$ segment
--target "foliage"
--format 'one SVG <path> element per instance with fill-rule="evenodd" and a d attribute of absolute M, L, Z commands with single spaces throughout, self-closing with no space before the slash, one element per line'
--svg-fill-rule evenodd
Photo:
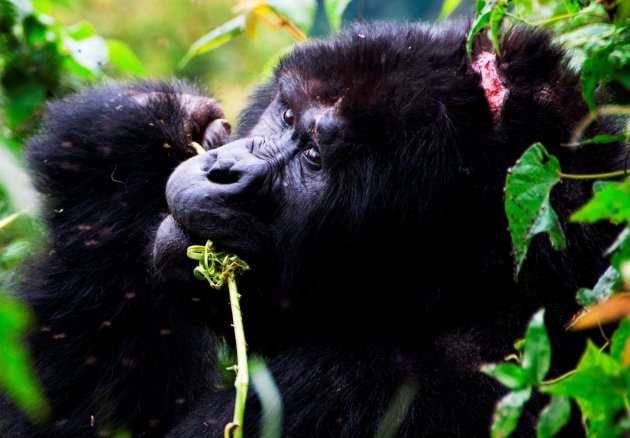
<path fill-rule="evenodd" d="M 630 414 L 628 398 L 630 390 L 630 319 L 625 319 L 615 332 L 610 343 L 599 349 L 591 339 L 576 369 L 554 380 L 544 381 L 550 363 L 551 349 L 541 310 L 533 316 L 524 341 L 517 344 L 518 354 L 510 356 L 515 361 L 485 365 L 482 370 L 511 390 L 497 405 L 491 432 L 493 437 L 508 437 L 515 429 L 523 407 L 535 389 L 551 396 L 549 404 L 540 414 L 537 432 L 538 437 L 553 437 L 569 421 L 572 399 L 580 409 L 587 437 L 618 437 L 630 432 Z M 479 0 L 468 43 L 470 57 L 475 34 L 486 28 L 497 53 L 502 26 L 506 22 L 518 22 L 549 27 L 555 31 L 555 39 L 569 49 L 569 65 L 580 73 L 583 95 L 592 113 L 579 122 L 569 146 L 605 147 L 608 143 L 627 142 L 630 135 L 630 123 L 626 122 L 625 132 L 604 134 L 591 138 L 582 138 L 589 125 L 602 116 L 628 117 L 630 109 L 624 106 L 597 106 L 594 95 L 596 87 L 604 83 L 617 94 L 627 97 L 630 84 L 630 2 L 624 1 L 538 0 L 512 1 L 504 0 Z M 562 173 L 560 162 L 546 151 L 542 144 L 536 143 L 527 150 L 508 174 L 506 182 L 506 208 L 515 254 L 515 271 L 517 276 L 534 233 L 548 233 L 555 249 L 562 249 L 564 242 L 562 227 L 549 201 L 549 195 L 554 186 L 563 179 L 600 179 L 626 176 L 626 170 L 611 169 L 609 173 L 593 175 L 574 175 Z M 630 244 L 628 226 L 630 219 L 630 180 L 620 181 L 599 181 L 594 184 L 594 198 L 571 216 L 571 221 L 591 223 L 602 220 L 625 225 L 623 232 L 609 250 L 612 255 L 611 265 L 601 277 L 593 289 L 583 288 L 577 293 L 578 302 L 586 307 L 571 328 L 576 329 L 589 328 L 621 320 L 630 314 L 630 297 L 622 294 L 630 284 Z"/>
<path fill-rule="evenodd" d="M 211 50 L 229 41 L 234 37 L 245 34 L 251 37 L 255 37 L 257 24 L 261 23 L 272 30 L 285 29 L 297 40 L 304 40 L 311 29 L 313 25 L 317 8 L 317 2 L 313 0 L 290 1 L 284 0 L 238 0 L 234 11 L 239 15 L 208 33 L 196 41 L 190 48 L 179 64 L 179 68 L 183 68 L 193 57 Z M 351 0 L 324 0 L 324 7 L 331 29 L 335 30 L 340 26 L 343 13 Z"/>
<path fill-rule="evenodd" d="M 627 408 L 630 389 L 630 351 L 628 341 L 630 337 L 630 319 L 624 320 L 614 334 L 609 344 L 600 349 L 590 339 L 576 369 L 558 378 L 551 380 L 543 380 L 549 367 L 550 355 L 550 343 L 545 329 L 541 310 L 532 319 L 519 355 L 514 355 L 515 362 L 485 365 L 482 370 L 512 390 L 497 406 L 492 428 L 492 437 L 507 437 L 515 428 L 523 405 L 529 397 L 533 388 L 551 396 L 550 402 L 540 415 L 536 434 L 540 438 L 551 437 L 558 433 L 567 422 L 571 411 L 570 400 L 574 400 L 580 409 L 588 437 L 619 437 L 630 431 L 630 413 Z"/>
<path fill-rule="evenodd" d="M 548 27 L 556 32 L 556 40 L 569 49 L 571 62 L 574 67 L 581 70 L 581 79 L 584 97 L 591 110 L 595 111 L 594 92 L 597 85 L 603 82 L 615 82 L 630 90 L 630 21 L 630 4 L 626 1 L 597 1 L 567 0 L 563 1 L 541 0 L 510 1 L 506 0 L 478 0 L 477 11 L 469 38 L 468 50 L 471 55 L 473 38 L 486 24 L 491 24 L 489 31 L 491 39 L 498 51 L 498 41 L 501 28 L 500 24 L 506 18 L 513 22 L 521 22 L 531 25 L 539 25 Z"/>
<path fill-rule="evenodd" d="M 68 28 L 47 14 L 51 6 L 50 0 L 0 0 L 0 88 L 2 99 L 0 125 L 1 133 L 6 137 L 15 137 L 29 132 L 33 126 L 32 116 L 43 106 L 47 98 L 66 93 L 87 80 L 100 79 L 114 68 L 127 73 L 141 75 L 145 73 L 141 63 L 124 43 L 114 40 L 107 40 L 96 34 L 93 26 L 84 21 Z"/>
<path fill-rule="evenodd" d="M 534 235 L 544 232 L 548 233 L 554 248 L 563 250 L 566 246 L 565 236 L 556 214 L 551 207 L 549 199 L 551 188 L 560 181 L 559 162 L 554 156 L 549 155 L 542 144 L 537 143 L 528 149 L 512 168 L 508 172 L 506 187 L 506 211 L 508 218 L 514 247 L 515 267 L 515 275 L 518 275 L 526 254 L 529 245 Z"/>
<path fill-rule="evenodd" d="M 19 160 L 15 158 L 21 149 L 21 139 L 33 131 L 37 123 L 37 116 L 48 98 L 65 94 L 84 82 L 98 80 L 115 71 L 145 75 L 142 65 L 125 43 L 115 40 L 107 40 L 97 35 L 90 23 L 82 22 L 68 28 L 49 15 L 51 0 L 0 0 L 0 370 L 0 387 L 36 424 L 45 421 L 49 414 L 49 408 L 33 369 L 31 355 L 20 338 L 34 323 L 31 313 L 23 304 L 9 295 L 8 286 L 20 280 L 18 271 L 13 268 L 41 248 L 46 239 L 42 226 L 36 218 L 37 200 Z"/>

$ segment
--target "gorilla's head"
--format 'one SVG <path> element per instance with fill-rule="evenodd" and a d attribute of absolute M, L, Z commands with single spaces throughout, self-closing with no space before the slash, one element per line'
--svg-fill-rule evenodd
<path fill-rule="evenodd" d="M 404 285 L 421 277 L 422 285 L 407 292 L 416 312 L 432 307 L 446 281 L 453 284 L 481 271 L 480 247 L 487 244 L 505 251 L 504 264 L 510 265 L 508 233 L 497 235 L 496 230 L 507 229 L 500 196 L 506 170 L 524 149 L 531 134 L 519 126 L 518 142 L 505 142 L 510 125 L 501 121 L 504 113 L 514 112 L 510 93 L 490 99 L 486 78 L 509 87 L 512 54 L 508 47 L 501 60 L 480 58 L 484 65 L 471 61 L 466 52 L 466 24 L 458 23 L 436 27 L 417 24 L 389 26 L 382 23 L 376 26 L 360 25 L 331 39 L 302 44 L 280 62 L 271 78 L 255 92 L 248 108 L 243 111 L 236 140 L 183 162 L 172 175 L 166 188 L 170 215 L 162 225 L 157 244 L 177 249 L 177 257 L 182 257 L 188 244 L 213 240 L 217 246 L 241 255 L 279 294 L 295 294 L 329 314 L 331 298 L 340 306 L 369 306 L 370 298 L 383 290 L 410 289 Z M 364 307 L 366 316 L 383 309 L 381 299 L 372 311 Z M 475 48 L 480 53 L 492 52 L 488 42 Z"/>

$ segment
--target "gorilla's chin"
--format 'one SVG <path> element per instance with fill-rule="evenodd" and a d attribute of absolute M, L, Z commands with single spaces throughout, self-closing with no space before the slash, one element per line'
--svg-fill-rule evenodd
<path fill-rule="evenodd" d="M 154 267 L 161 277 L 183 280 L 190 280 L 194 278 L 192 272 L 195 262 L 186 257 L 186 251 L 192 240 L 190 236 L 180 227 L 172 216 L 168 215 L 162 222 L 159 227 L 155 237 L 153 249 L 153 259 Z"/>

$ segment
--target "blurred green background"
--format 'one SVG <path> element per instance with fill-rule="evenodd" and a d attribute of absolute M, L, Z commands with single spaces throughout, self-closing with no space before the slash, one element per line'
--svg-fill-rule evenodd
<path fill-rule="evenodd" d="M 244 104 L 244 99 L 252 86 L 261 81 L 261 73 L 267 61 L 285 47 L 294 43 L 295 39 L 285 30 L 272 31 L 259 24 L 256 38 L 239 37 L 212 51 L 195 58 L 181 71 L 176 70 L 177 63 L 195 40 L 234 16 L 235 0 L 136 0 L 132 2 L 117 0 L 94 0 L 90 1 L 68 0 L 64 4 L 60 2 L 53 5 L 52 14 L 66 25 L 71 25 L 80 20 L 88 20 L 103 37 L 121 40 L 127 43 L 140 60 L 151 77 L 182 76 L 197 79 L 209 87 L 215 96 L 220 100 L 229 119 L 233 121 Z M 368 0 L 364 2 L 353 0 L 344 14 L 344 23 L 360 16 L 365 19 L 384 18 L 409 19 L 436 19 L 441 6 L 441 0 L 402 0 L 394 1 Z M 310 37 L 322 36 L 328 34 L 328 25 L 320 3 Z M 459 9 L 463 12 L 467 9 L 462 5 Z M 467 10 L 473 10 L 470 1 Z"/>

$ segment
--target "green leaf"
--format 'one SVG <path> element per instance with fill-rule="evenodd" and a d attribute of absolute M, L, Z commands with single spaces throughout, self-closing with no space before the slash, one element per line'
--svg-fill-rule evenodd
<path fill-rule="evenodd" d="M 63 37 L 63 45 L 73 59 L 82 66 L 98 76 L 100 76 L 104 67 L 108 62 L 109 53 L 105 39 L 100 36 L 97 35 L 79 40 L 75 40 L 69 37 Z"/>
<path fill-rule="evenodd" d="M 609 63 L 608 59 L 611 51 L 609 48 L 595 53 L 584 61 L 583 67 L 580 79 L 581 81 L 583 96 L 590 109 L 593 114 L 595 113 L 594 92 L 595 89 L 600 80 L 606 79 L 615 69 L 613 65 Z"/>
<path fill-rule="evenodd" d="M 51 12 L 51 4 L 50 0 L 32 0 L 32 3 L 35 10 L 40 13 L 46 14 L 50 14 Z"/>
<path fill-rule="evenodd" d="M 461 3 L 463 1 L 461 0 L 445 0 L 438 18 L 438 21 L 442 21 L 449 17 Z"/>
<path fill-rule="evenodd" d="M 467 52 L 468 56 L 472 59 L 472 48 L 474 40 L 475 35 L 485 26 L 490 22 L 491 14 L 495 3 L 491 2 L 488 3 L 484 2 L 479 2 L 477 5 L 477 12 L 470 32 L 467 38 Z"/>
<path fill-rule="evenodd" d="M 616 44 L 613 49 L 610 55 L 609 59 L 616 67 L 620 69 L 627 65 L 630 60 L 630 43 L 626 44 Z M 630 5 L 630 2 L 627 3 Z M 630 6 L 627 8 L 630 9 Z"/>
<path fill-rule="evenodd" d="M 10 129 L 14 129 L 33 115 L 35 111 L 43 106 L 45 99 L 45 88 L 41 85 L 31 82 L 14 83 L 6 84 L 8 86 L 4 90 L 8 104 L 5 108 L 5 112 L 8 126 Z"/>
<path fill-rule="evenodd" d="M 325 10 L 331 30 L 337 30 L 340 26 L 343 14 L 349 4 L 351 0 L 324 0 L 324 6 Z M 454 0 L 459 2 L 462 0 Z"/>
<path fill-rule="evenodd" d="M 517 365 L 512 363 L 501 363 L 497 364 L 485 364 L 481 367 L 480 371 L 498 381 L 505 386 L 511 389 L 516 389 L 524 387 L 527 382 L 527 378 L 523 369 Z"/>
<path fill-rule="evenodd" d="M 626 1 L 618 1 L 616 4 L 615 19 L 614 24 L 619 27 L 627 27 L 629 23 L 626 23 L 626 19 L 630 16 L 630 2 Z"/>
<path fill-rule="evenodd" d="M 307 36 L 314 23 L 315 14 L 317 10 L 317 0 L 303 0 L 299 1 L 291 0 L 266 0 L 266 4 L 277 13 L 287 18 L 300 28 Z"/>
<path fill-rule="evenodd" d="M 490 20 L 491 29 L 490 36 L 493 46 L 497 54 L 500 54 L 499 39 L 499 32 L 501 23 L 506 13 L 508 4 L 506 0 L 500 0 L 496 5 L 491 11 Z"/>
<path fill-rule="evenodd" d="M 536 143 L 529 148 L 508 173 L 506 184 L 506 210 L 514 249 L 515 265 L 515 273 L 517 277 L 532 239 L 537 234 L 544 232 L 548 233 L 552 244 L 555 249 L 562 250 L 566 245 L 565 236 L 556 214 L 550 204 L 549 198 L 551 190 L 560 180 L 560 166 L 556 157 L 549 155 L 542 144 Z"/>
<path fill-rule="evenodd" d="M 628 140 L 628 133 L 617 135 L 607 135 L 609 134 L 598 135 L 590 139 L 584 140 L 579 142 L 574 145 L 576 146 L 580 145 L 601 144 L 605 144 L 619 142 L 623 142 Z"/>
<path fill-rule="evenodd" d="M 569 399 L 565 397 L 552 397 L 551 401 L 543 410 L 540 415 L 537 430 L 537 438 L 549 438 L 555 436 L 569 420 L 571 411 L 571 404 Z"/>
<path fill-rule="evenodd" d="M 75 40 L 81 40 L 96 35 L 96 31 L 92 24 L 86 21 L 81 21 L 66 28 L 67 35 Z"/>
<path fill-rule="evenodd" d="M 140 76 L 145 76 L 147 73 L 143 65 L 126 43 L 119 40 L 108 40 L 106 41 L 109 54 L 109 60 L 110 64 L 122 71 L 125 72 Z"/>
<path fill-rule="evenodd" d="M 515 429 L 522 412 L 524 404 L 531 398 L 531 386 L 517 391 L 512 391 L 502 398 L 498 403 L 495 410 L 491 430 L 491 434 L 492 438 L 504 438 L 509 436 Z"/>
<path fill-rule="evenodd" d="M 588 23 L 573 30 L 562 34 L 558 36 L 557 41 L 569 48 L 580 48 L 585 49 L 591 52 L 597 50 L 601 50 L 609 46 L 609 42 L 608 38 L 614 35 L 617 30 L 614 26 L 608 23 Z"/>
<path fill-rule="evenodd" d="M 626 318 L 626 319 L 622 321 L 612 337 L 611 355 L 612 359 L 623 365 L 626 359 L 625 354 L 628 342 L 630 339 L 630 318 Z"/>
<path fill-rule="evenodd" d="M 544 309 L 540 309 L 530 320 L 529 325 L 525 337 L 525 343 L 521 367 L 526 374 L 527 381 L 532 384 L 539 384 L 544 378 L 549 369 L 551 356 L 551 345 L 544 323 Z"/>
<path fill-rule="evenodd" d="M 24 305 L 17 301 L 9 299 L 0 290 L 0 370 L 0 386 L 5 392 L 20 408 L 30 419 L 37 423 L 44 422 L 49 415 L 49 408 L 43 394 L 43 390 L 36 377 L 34 372 L 32 359 L 28 350 L 22 343 L 21 336 L 32 324 L 32 318 L 29 311 Z"/>
<path fill-rule="evenodd" d="M 590 201 L 571 216 L 571 221 L 578 222 L 594 223 L 600 220 L 609 220 L 614 223 L 619 224 L 630 220 L 630 179 L 627 179 L 623 182 L 602 182 L 599 190 Z"/>
<path fill-rule="evenodd" d="M 558 396 L 564 396 L 586 401 L 593 405 L 598 405 L 610 410 L 624 406 L 624 396 L 627 392 L 627 384 L 622 372 L 622 365 L 603 352 L 589 339 L 586 350 L 576 370 L 569 376 L 552 384 L 541 386 L 540 391 Z"/>
<path fill-rule="evenodd" d="M 245 14 L 241 14 L 210 32 L 199 39 L 191 46 L 186 54 L 178 64 L 178 68 L 182 69 L 193 57 L 211 50 L 227 42 L 236 36 L 241 34 L 245 31 L 246 21 Z"/>
<path fill-rule="evenodd" d="M 581 8 L 581 6 L 579 2 L 575 0 L 564 0 L 564 4 L 567 10 L 567 12 L 571 14 L 579 12 Z"/>
<path fill-rule="evenodd" d="M 582 306 L 591 306 L 610 297 L 619 288 L 621 276 L 617 270 L 611 266 L 601 275 L 593 289 L 583 288 L 580 289 L 577 294 L 577 302 Z"/>

